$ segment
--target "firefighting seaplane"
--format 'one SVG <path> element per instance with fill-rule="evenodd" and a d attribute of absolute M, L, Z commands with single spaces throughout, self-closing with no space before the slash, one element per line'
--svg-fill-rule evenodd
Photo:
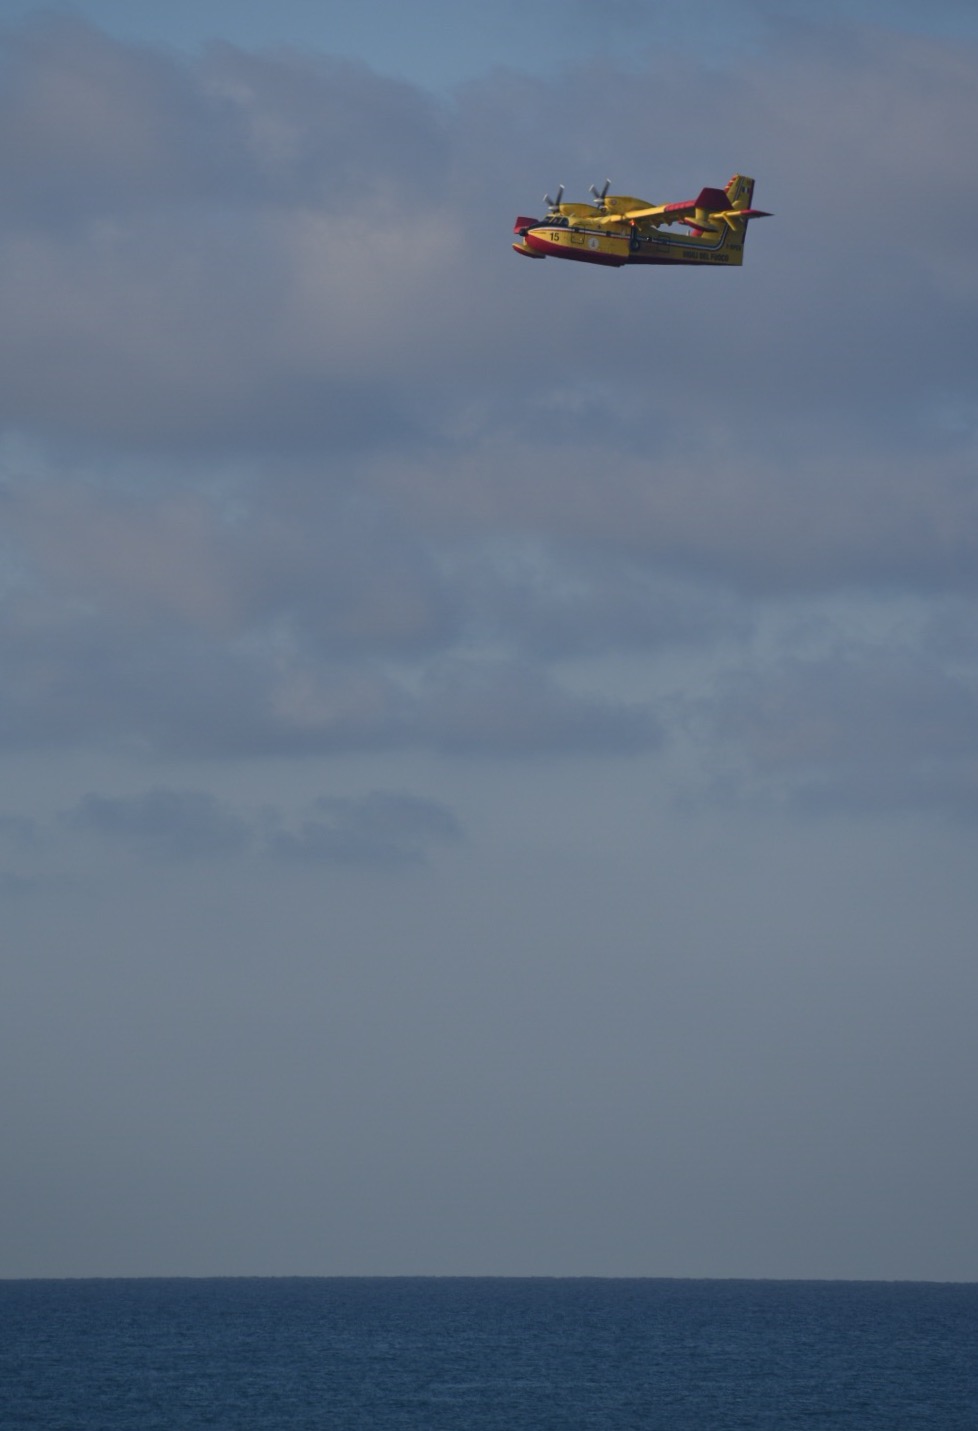
<path fill-rule="evenodd" d="M 519 240 L 512 245 L 516 252 L 532 258 L 554 257 L 610 266 L 633 264 L 697 264 L 742 265 L 748 221 L 770 215 L 751 206 L 755 180 L 736 174 L 724 189 L 703 188 L 695 199 L 656 206 L 636 197 L 609 194 L 610 180 L 600 190 L 591 185 L 594 203 L 563 203 L 563 184 L 553 199 L 546 194 L 547 213 L 545 218 L 518 217 L 513 229 Z M 688 232 L 675 234 L 661 231 L 673 225 L 683 225 Z"/>

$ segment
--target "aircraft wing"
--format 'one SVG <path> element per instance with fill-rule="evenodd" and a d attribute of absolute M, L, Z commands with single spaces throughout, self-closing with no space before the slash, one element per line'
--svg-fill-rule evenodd
<path fill-rule="evenodd" d="M 695 199 L 686 200 L 649 208 L 639 212 L 631 212 L 624 216 L 629 219 L 641 218 L 654 223 L 668 223 L 682 222 L 695 215 L 697 211 L 716 217 L 729 208 L 729 200 L 725 191 L 713 188 L 703 188 Z"/>
<path fill-rule="evenodd" d="M 588 216 L 588 223 L 595 227 L 619 227 L 623 224 L 634 222 L 640 219 L 645 222 L 655 224 L 671 221 L 667 218 L 662 218 L 662 206 L 648 206 L 646 207 L 620 210 L 593 217 Z"/>
<path fill-rule="evenodd" d="M 726 194 L 718 190 L 705 190 L 695 199 L 660 205 L 635 203 L 630 207 L 616 207 L 596 221 L 606 226 L 614 223 L 641 221 L 655 225 L 681 222 L 695 214 L 697 210 L 714 213 L 729 206 Z M 608 203 L 610 209 L 614 202 L 612 198 Z"/>
<path fill-rule="evenodd" d="M 772 216 L 770 212 L 753 209 L 743 210 L 726 210 L 711 214 L 709 218 L 725 222 L 729 224 L 736 220 L 745 220 L 760 217 Z"/>
<path fill-rule="evenodd" d="M 662 205 L 641 207 L 604 215 L 592 222 L 605 226 L 640 221 L 654 225 L 690 222 L 701 228 L 717 228 L 720 222 L 729 223 L 734 220 L 770 216 L 768 212 L 754 209 L 736 210 L 727 208 L 715 209 L 705 208 L 701 201 L 691 200 Z M 701 218 L 695 218 L 698 210 Z"/>

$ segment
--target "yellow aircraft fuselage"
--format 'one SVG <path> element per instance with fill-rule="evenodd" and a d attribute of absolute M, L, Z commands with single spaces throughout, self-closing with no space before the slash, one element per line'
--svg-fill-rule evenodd
<path fill-rule="evenodd" d="M 517 252 L 532 258 L 554 257 L 618 267 L 630 264 L 699 264 L 741 266 L 748 221 L 765 214 L 750 207 L 754 180 L 735 175 L 725 190 L 703 189 L 697 199 L 659 206 L 628 196 L 602 196 L 597 204 L 555 203 L 545 219 L 518 218 L 513 229 L 521 241 L 512 245 Z M 661 229 L 679 223 L 689 230 L 684 234 L 665 233 Z"/>

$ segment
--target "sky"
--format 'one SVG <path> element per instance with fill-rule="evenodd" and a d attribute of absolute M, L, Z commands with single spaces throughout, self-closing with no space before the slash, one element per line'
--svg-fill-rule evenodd
<path fill-rule="evenodd" d="M 0 1277 L 442 1274 L 978 1280 L 975 1000 L 978 986 L 978 275 L 972 145 L 978 122 L 978 22 L 971 2 L 843 0 L 817 7 L 752 0 L 313 4 L 97 0 L 48 8 L 0 0 Z M 510 228 L 560 182 L 578 199 L 597 181 L 657 203 L 682 199 L 750 173 L 760 209 L 739 271 L 606 269 L 517 258 Z"/>

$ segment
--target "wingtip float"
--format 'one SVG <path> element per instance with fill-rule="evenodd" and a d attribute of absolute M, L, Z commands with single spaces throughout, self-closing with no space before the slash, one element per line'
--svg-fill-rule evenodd
<path fill-rule="evenodd" d="M 751 206 L 755 180 L 736 174 L 724 189 L 703 188 L 695 199 L 657 206 L 632 196 L 610 195 L 608 180 L 600 191 L 592 185 L 593 203 L 564 203 L 562 184 L 553 200 L 546 194 L 547 214 L 543 220 L 520 215 L 513 227 L 519 241 L 512 244 L 516 252 L 535 259 L 553 257 L 616 267 L 632 264 L 705 264 L 741 266 L 748 223 L 752 219 L 770 215 Z M 681 225 L 688 231 L 676 234 L 661 231 L 673 225 Z"/>

